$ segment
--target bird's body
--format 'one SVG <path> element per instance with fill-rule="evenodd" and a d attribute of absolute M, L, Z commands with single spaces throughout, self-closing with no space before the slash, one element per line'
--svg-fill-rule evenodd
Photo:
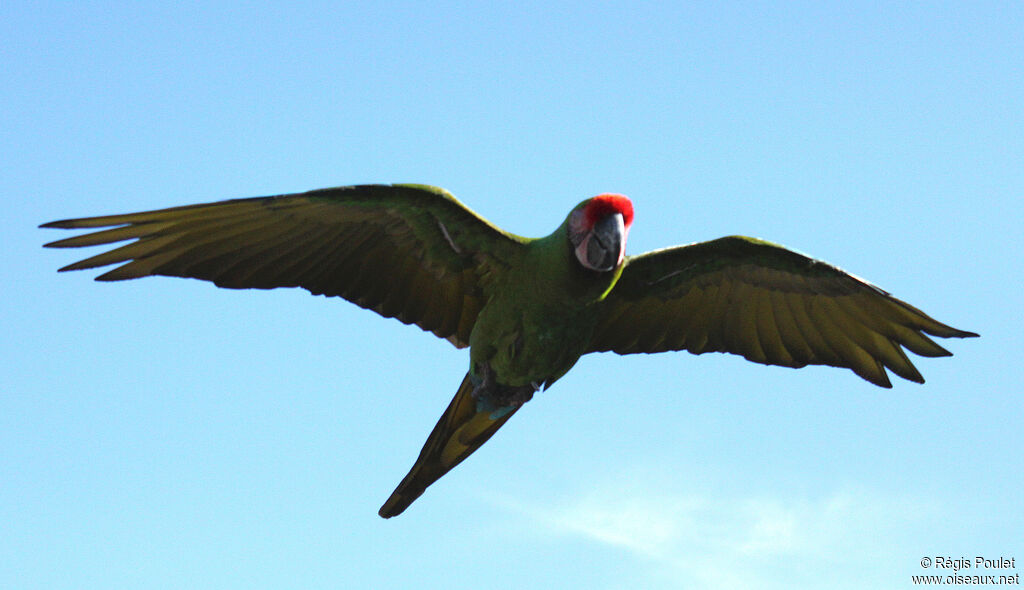
<path fill-rule="evenodd" d="M 470 337 L 471 359 L 474 365 L 489 363 L 499 381 L 508 385 L 525 385 L 531 383 L 552 383 L 568 371 L 584 352 L 598 318 L 593 308 L 621 275 L 621 268 L 616 272 L 600 273 L 574 268 L 575 261 L 563 245 L 568 240 L 564 224 L 550 236 L 528 242 L 521 258 L 496 285 L 495 292 L 481 311 Z"/>
<path fill-rule="evenodd" d="M 397 516 L 431 484 L 477 449 L 539 391 L 562 377 L 585 353 L 611 350 L 621 354 L 675 350 L 732 352 L 755 362 L 793 367 L 817 363 L 849 368 L 876 385 L 891 387 L 886 368 L 911 381 L 924 382 L 901 348 L 926 356 L 950 355 L 926 336 L 961 337 L 977 335 L 952 328 L 842 270 L 768 242 L 737 236 L 626 257 L 625 244 L 633 218 L 632 203 L 622 195 L 602 194 L 577 205 L 551 235 L 533 240 L 504 232 L 484 220 L 441 189 L 417 185 L 366 185 L 271 197 L 235 200 L 139 213 L 51 222 L 43 227 L 107 229 L 46 244 L 55 247 L 89 246 L 135 239 L 132 243 L 63 268 L 68 271 L 124 262 L 98 279 L 117 280 L 159 275 L 200 278 L 228 288 L 304 287 L 314 294 L 340 296 L 383 315 L 414 324 L 471 351 L 468 370 L 455 396 L 431 433 L 412 469 L 380 510 L 381 517 Z"/>

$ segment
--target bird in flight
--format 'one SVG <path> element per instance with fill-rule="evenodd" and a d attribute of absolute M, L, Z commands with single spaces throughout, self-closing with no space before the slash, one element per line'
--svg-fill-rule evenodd
<path fill-rule="evenodd" d="M 118 264 L 96 280 L 115 281 L 157 275 L 203 279 L 225 288 L 303 287 L 315 295 L 340 296 L 360 306 L 424 329 L 470 352 L 469 369 L 450 404 L 433 429 L 412 468 L 378 512 L 384 519 L 399 515 L 433 483 L 480 447 L 533 396 L 562 377 L 584 353 L 607 351 L 623 354 L 675 351 L 736 353 L 753 362 L 797 368 L 812 364 L 845 367 L 879 387 L 892 387 L 886 370 L 915 383 L 925 381 L 902 349 L 927 357 L 951 355 L 927 336 L 969 338 L 978 335 L 945 325 L 881 289 L 834 266 L 760 239 L 733 236 L 627 256 L 624 249 L 633 220 L 633 204 L 622 194 L 602 194 L 579 203 L 551 235 L 527 239 L 496 227 L 441 188 L 407 184 L 347 186 L 286 195 L 232 200 L 135 213 L 54 221 L 40 227 L 99 230 L 45 244 L 57 248 L 129 243 L 59 269 L 64 272 Z"/>

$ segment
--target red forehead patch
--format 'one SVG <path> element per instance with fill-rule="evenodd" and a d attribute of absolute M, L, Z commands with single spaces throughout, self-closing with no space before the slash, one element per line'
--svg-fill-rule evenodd
<path fill-rule="evenodd" d="M 625 195 L 610 193 L 605 193 L 592 198 L 588 203 L 585 209 L 585 217 L 587 225 L 592 227 L 598 220 L 608 215 L 616 213 L 622 214 L 625 227 L 629 228 L 633 220 L 633 207 L 631 202 Z"/>

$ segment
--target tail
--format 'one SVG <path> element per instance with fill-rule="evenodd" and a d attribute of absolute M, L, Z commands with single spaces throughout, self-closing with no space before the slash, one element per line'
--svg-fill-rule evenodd
<path fill-rule="evenodd" d="M 433 483 L 471 454 L 482 445 L 513 415 L 517 407 L 495 419 L 492 411 L 477 412 L 476 400 L 472 394 L 474 387 L 467 373 L 455 396 L 429 436 L 412 468 L 379 510 L 379 515 L 384 518 L 390 518 L 401 513 Z"/>

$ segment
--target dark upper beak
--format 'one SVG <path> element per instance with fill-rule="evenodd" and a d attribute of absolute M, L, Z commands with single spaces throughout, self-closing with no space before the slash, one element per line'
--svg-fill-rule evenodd
<path fill-rule="evenodd" d="M 614 269 L 621 260 L 623 255 L 625 236 L 625 227 L 623 217 L 620 213 L 615 213 L 596 222 L 587 242 L 586 256 L 588 266 L 592 269 L 598 271 L 608 271 Z"/>

